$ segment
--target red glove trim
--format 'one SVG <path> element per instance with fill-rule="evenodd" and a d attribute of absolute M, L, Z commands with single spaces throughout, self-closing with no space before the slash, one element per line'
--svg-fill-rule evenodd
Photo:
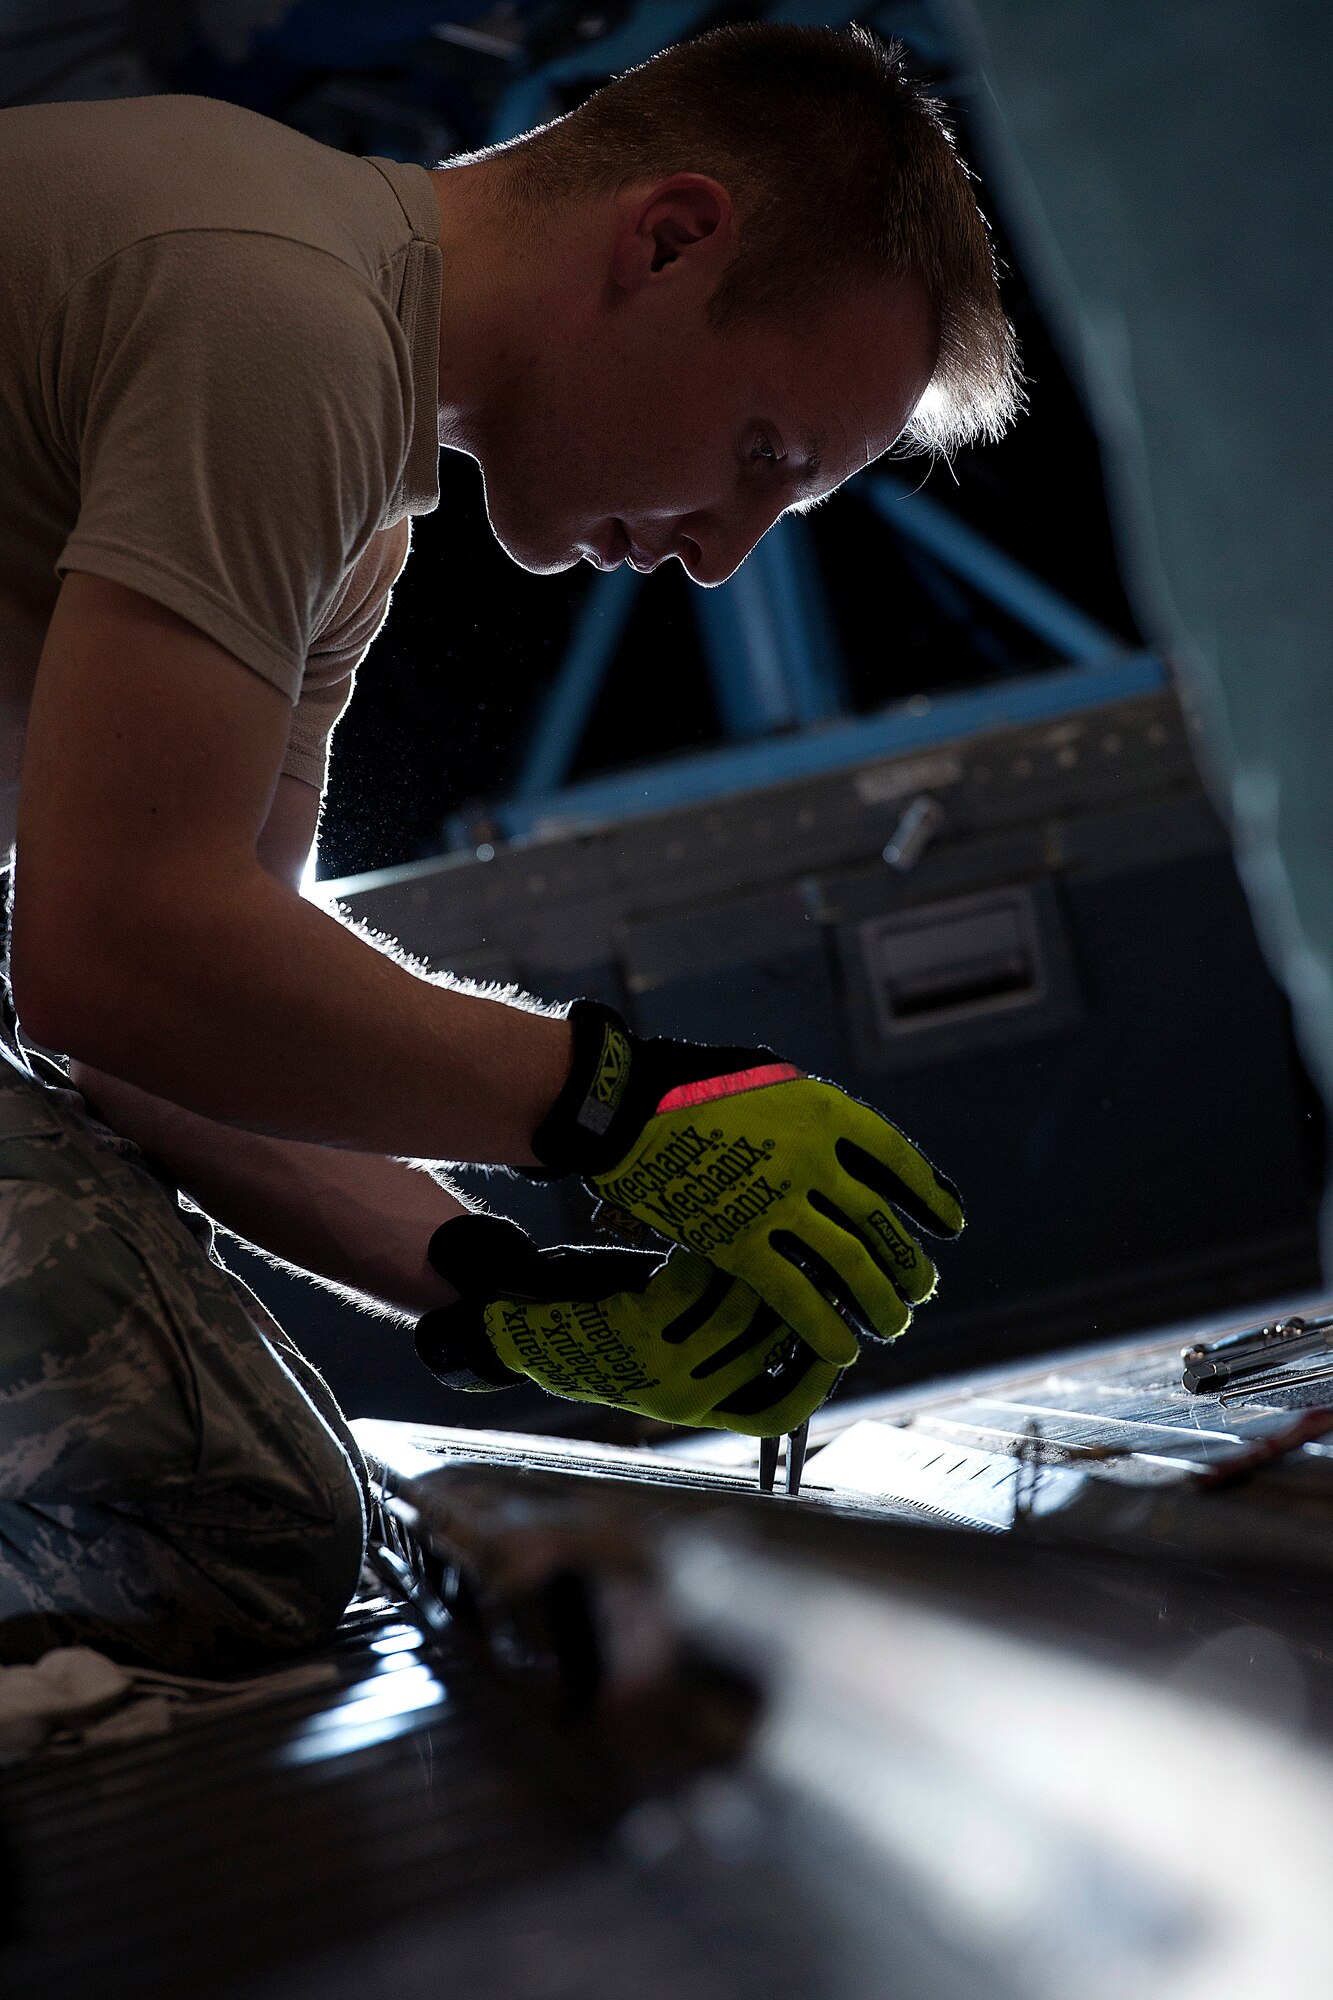
<path fill-rule="evenodd" d="M 657 1113 L 692 1108 L 707 1102 L 782 1082 L 801 1079 L 805 1073 L 788 1063 L 776 1062 L 727 1075 L 710 1077 L 676 1087 L 667 1093 L 656 1107 Z"/>

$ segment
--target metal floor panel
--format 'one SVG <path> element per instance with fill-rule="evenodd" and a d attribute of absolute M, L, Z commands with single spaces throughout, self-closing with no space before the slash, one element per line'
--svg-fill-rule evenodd
<path fill-rule="evenodd" d="M 512 1877 L 530 1878 L 589 1845 L 592 1824 L 516 1741 L 508 1718 L 500 1728 L 478 1661 L 457 1642 L 427 1660 L 419 1633 L 387 1610 L 331 1649 L 343 1676 L 338 1688 L 276 1697 L 245 1713 L 186 1716 L 164 1738 L 33 1760 L 0 1780 L 0 1828 L 10 1892 L 0 1956 L 0 1990 L 58 2000 L 225 1994 L 248 1975 Z"/>
<path fill-rule="evenodd" d="M 1280 1434 L 1301 1412 L 1333 1404 L 1333 1347 L 1326 1381 L 1298 1379 L 1318 1368 L 1309 1359 L 1214 1394 L 1192 1394 L 1182 1385 L 1182 1347 L 1197 1339 L 1214 1339 L 1234 1328 L 1194 1322 L 1134 1341 L 970 1373 L 863 1400 L 844 1399 L 827 1406 L 813 1419 L 802 1497 L 805 1504 L 911 1513 L 986 1528 L 1013 1524 L 1002 1519 L 1004 1494 L 1018 1494 L 1014 1466 L 1024 1463 L 1053 1498 L 1055 1468 L 1078 1466 L 1106 1482 L 1154 1484 L 1174 1471 L 1182 1479 L 1239 1461 L 1258 1441 Z M 696 1471 L 706 1467 L 749 1483 L 757 1478 L 757 1442 L 715 1434 L 671 1441 L 659 1453 Z M 933 1439 L 977 1456 L 962 1461 L 906 1444 L 908 1437 Z M 1333 1445 L 1312 1441 L 1303 1446 L 1297 1462 L 1309 1470 L 1333 1453 Z M 882 1433 L 877 1457 L 865 1433 L 872 1424 Z M 851 1452 L 839 1444 L 853 1429 L 862 1434 Z M 1306 1302 L 1302 1309 L 1312 1316 L 1324 1308 Z"/>

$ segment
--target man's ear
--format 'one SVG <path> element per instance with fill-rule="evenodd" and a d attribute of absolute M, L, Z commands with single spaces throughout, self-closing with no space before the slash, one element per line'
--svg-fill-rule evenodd
<path fill-rule="evenodd" d="M 689 274 L 712 287 L 735 252 L 735 211 L 730 193 L 720 182 L 702 174 L 680 173 L 651 187 L 626 189 L 620 198 L 620 224 L 613 249 L 611 279 L 622 292 L 632 293 L 669 270 L 675 276 Z"/>

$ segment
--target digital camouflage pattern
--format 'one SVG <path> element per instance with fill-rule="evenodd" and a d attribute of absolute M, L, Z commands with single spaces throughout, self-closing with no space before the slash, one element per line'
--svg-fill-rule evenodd
<path fill-rule="evenodd" d="M 256 1663 L 320 1639 L 333 1628 L 356 1584 L 364 1547 L 366 1506 L 364 1463 L 329 1390 L 253 1295 L 216 1260 L 208 1219 L 180 1207 L 175 1191 L 134 1146 L 91 1118 L 79 1093 L 26 1076 L 11 1022 L 0 1027 L 0 1662 L 33 1659 L 53 1644 L 86 1643 L 129 1660 L 182 1672 L 213 1673 Z"/>

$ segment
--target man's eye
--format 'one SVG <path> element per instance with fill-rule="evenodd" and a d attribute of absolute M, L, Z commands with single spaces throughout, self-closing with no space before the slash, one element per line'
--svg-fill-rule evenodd
<path fill-rule="evenodd" d="M 765 437 L 757 440 L 751 448 L 751 460 L 774 465 L 780 462 L 778 450 L 771 439 Z"/>

